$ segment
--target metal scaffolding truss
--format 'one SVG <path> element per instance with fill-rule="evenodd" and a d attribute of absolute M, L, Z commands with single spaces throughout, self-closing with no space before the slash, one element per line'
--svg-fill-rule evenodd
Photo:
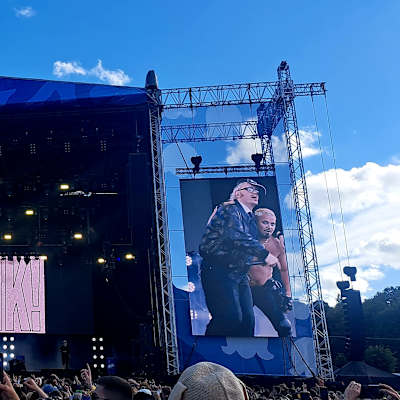
<path fill-rule="evenodd" d="M 170 252 L 168 234 L 168 223 L 166 207 L 166 200 L 164 176 L 162 158 L 162 147 L 160 130 L 161 118 L 160 112 L 159 89 L 148 89 L 148 92 L 155 101 L 150 103 L 149 112 L 149 116 L 151 132 L 151 145 L 154 199 L 156 218 L 157 244 L 159 267 L 159 275 L 155 277 L 159 295 L 157 300 L 161 302 L 161 307 L 158 307 L 157 320 L 158 325 L 159 343 L 166 353 L 166 362 L 168 375 L 177 375 L 179 372 L 179 362 L 177 341 L 175 311 L 171 269 Z"/>
<path fill-rule="evenodd" d="M 162 140 L 163 144 L 179 142 L 200 142 L 222 140 L 254 139 L 258 138 L 257 127 L 257 121 L 246 121 L 244 122 L 212 123 L 208 124 L 167 125 L 161 127 Z"/>
<path fill-rule="evenodd" d="M 273 100 L 280 82 L 261 82 L 259 83 L 248 83 L 198 87 L 167 89 L 161 90 L 163 109 L 189 108 L 246 104 L 255 104 L 267 102 Z M 290 96 L 293 92 L 295 96 L 300 96 L 319 95 L 325 93 L 325 83 L 304 83 L 300 84 L 295 84 L 291 90 Z"/>
<path fill-rule="evenodd" d="M 162 109 L 189 108 L 246 104 L 262 104 L 258 109 L 258 122 L 201 124 L 166 126 L 159 127 L 160 119 L 158 114 L 151 113 L 152 129 L 154 187 L 157 212 L 157 224 L 159 249 L 161 266 L 161 278 L 163 282 L 163 308 L 166 308 L 162 315 L 161 323 L 165 325 L 165 344 L 167 355 L 169 373 L 177 373 L 179 369 L 177 342 L 173 309 L 172 285 L 170 266 L 167 220 L 165 201 L 164 177 L 162 170 L 161 147 L 162 143 L 172 143 L 260 138 L 262 148 L 264 173 L 273 173 L 274 163 L 271 136 L 278 123 L 283 120 L 286 138 L 291 179 L 305 275 L 307 297 L 310 306 L 315 354 L 319 376 L 326 379 L 333 379 L 333 372 L 326 320 L 323 303 L 308 199 L 294 99 L 298 96 L 307 96 L 324 95 L 326 91 L 324 83 L 316 83 L 294 84 L 290 76 L 289 65 L 283 61 L 278 68 L 278 82 L 268 82 L 226 85 L 161 90 Z M 202 167 L 200 173 L 226 172 L 231 167 L 219 166 L 217 167 Z M 158 104 L 158 92 L 149 90 L 149 95 Z M 177 172 L 184 174 L 193 173 L 192 169 L 186 168 Z M 247 170 L 252 170 L 253 166 L 246 166 Z"/>
<path fill-rule="evenodd" d="M 279 89 L 277 93 L 278 101 L 283 101 L 284 116 L 283 120 L 288 152 L 288 157 L 297 222 L 299 233 L 308 302 L 310 307 L 313 332 L 314 347 L 316 355 L 317 368 L 320 378 L 334 380 L 329 340 L 318 268 L 310 210 L 300 143 L 294 99 L 295 95 L 294 85 L 290 75 L 289 65 L 283 61 L 278 68 Z"/>

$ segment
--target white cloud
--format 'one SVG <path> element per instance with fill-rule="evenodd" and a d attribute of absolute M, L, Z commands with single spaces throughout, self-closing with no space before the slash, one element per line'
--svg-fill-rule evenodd
<path fill-rule="evenodd" d="M 114 70 L 108 70 L 103 67 L 101 60 L 98 60 L 97 66 L 90 70 L 90 74 L 92 74 L 99 78 L 102 81 L 110 83 L 112 85 L 117 85 L 121 86 L 126 84 L 130 82 L 130 78 L 125 72 L 120 69 Z"/>
<path fill-rule="evenodd" d="M 330 198 L 333 220 L 337 239 L 339 256 L 342 266 L 349 264 L 358 267 L 357 285 L 364 296 L 373 294 L 372 286 L 374 281 L 384 278 L 385 274 L 388 270 L 400 270 L 400 165 L 391 165 L 383 166 L 370 162 L 360 167 L 347 170 L 340 169 L 336 171 L 340 189 L 344 221 L 346 229 L 347 245 L 349 252 L 349 259 L 347 259 L 343 228 L 341 222 L 341 217 L 335 170 L 326 170 L 326 176 Z M 306 177 L 319 264 L 324 297 L 328 302 L 333 303 L 337 295 L 336 281 L 342 279 L 340 271 L 337 252 L 330 220 L 330 213 L 325 185 L 325 178 L 323 173 L 313 174 L 309 172 Z"/>
<path fill-rule="evenodd" d="M 81 75 L 87 75 L 88 72 L 76 62 L 68 62 L 56 61 L 53 65 L 53 74 L 60 78 L 65 76 L 68 75 L 74 74 Z"/>
<path fill-rule="evenodd" d="M 246 139 L 244 140 L 240 140 L 232 145 L 227 145 L 227 150 L 228 154 L 226 158 L 226 162 L 231 165 L 239 164 L 241 163 L 252 164 L 251 155 L 255 153 L 261 153 L 261 144 L 259 139 Z"/>
<path fill-rule="evenodd" d="M 261 152 L 261 144 L 259 139 L 253 140 L 240 140 L 236 143 L 227 147 L 228 154 L 226 158 L 226 162 L 232 165 L 240 163 L 252 163 L 251 158 L 251 154 L 255 153 L 256 151 Z M 320 150 L 316 146 L 320 133 L 309 129 L 300 129 L 299 133 L 301 144 L 303 158 L 305 158 L 319 154 Z M 288 162 L 286 141 L 283 133 L 281 136 L 275 135 L 272 136 L 272 144 L 275 162 Z"/>
<path fill-rule="evenodd" d="M 102 60 L 98 60 L 97 65 L 90 69 L 86 69 L 79 64 L 79 63 L 75 61 L 69 62 L 58 61 L 54 62 L 53 67 L 53 74 L 60 78 L 70 75 L 92 76 L 96 77 L 102 81 L 112 85 L 118 85 L 120 86 L 125 85 L 131 81 L 131 79 L 124 71 L 120 69 L 114 70 L 108 70 L 103 67 Z"/>
<path fill-rule="evenodd" d="M 36 12 L 31 6 L 28 6 L 24 7 L 14 8 L 15 14 L 16 16 L 22 18 L 29 18 L 33 17 L 36 13 Z"/>

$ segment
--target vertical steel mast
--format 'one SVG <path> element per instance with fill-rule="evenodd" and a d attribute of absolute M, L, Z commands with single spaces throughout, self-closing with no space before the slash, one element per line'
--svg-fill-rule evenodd
<path fill-rule="evenodd" d="M 158 88 L 157 80 L 154 71 L 149 71 L 146 78 L 146 88 L 150 99 L 149 104 L 149 115 L 151 134 L 151 148 L 152 162 L 153 184 L 157 238 L 158 259 L 160 268 L 159 273 L 159 298 L 161 301 L 161 308 L 158 309 L 158 329 L 160 345 L 165 348 L 166 356 L 167 372 L 171 375 L 177 375 L 179 372 L 179 363 L 176 328 L 175 310 L 170 257 L 168 223 L 166 205 L 166 198 L 163 165 L 162 154 L 162 146 L 160 130 L 161 120 L 161 92 Z"/>
<path fill-rule="evenodd" d="M 294 99 L 295 95 L 294 85 L 290 75 L 289 65 L 284 60 L 278 68 L 278 95 L 283 107 L 283 120 L 288 152 L 288 157 L 292 187 L 302 255 L 304 267 L 304 273 L 306 285 L 306 292 L 311 313 L 314 345 L 318 372 L 321 378 L 334 380 L 333 370 L 327 326 L 320 282 L 310 210 L 300 143 Z"/>

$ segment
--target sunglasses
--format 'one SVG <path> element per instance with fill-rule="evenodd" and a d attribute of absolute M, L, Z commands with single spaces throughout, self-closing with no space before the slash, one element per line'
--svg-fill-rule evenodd
<path fill-rule="evenodd" d="M 245 190 L 251 193 L 254 193 L 259 194 L 259 190 L 258 189 L 251 186 L 250 187 L 246 187 L 238 190 Z"/>

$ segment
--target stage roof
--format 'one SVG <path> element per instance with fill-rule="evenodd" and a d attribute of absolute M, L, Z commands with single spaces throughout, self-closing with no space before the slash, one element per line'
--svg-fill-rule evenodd
<path fill-rule="evenodd" d="M 105 107 L 109 108 L 135 106 L 146 103 L 148 99 L 145 88 L 115 86 L 98 84 L 77 83 L 69 82 L 4 77 L 0 77 L 0 114 L 4 114 L 17 113 L 29 111 L 39 111 L 44 112 L 59 111 L 65 109 L 78 111 L 80 109 L 90 109 L 100 107 Z"/>

